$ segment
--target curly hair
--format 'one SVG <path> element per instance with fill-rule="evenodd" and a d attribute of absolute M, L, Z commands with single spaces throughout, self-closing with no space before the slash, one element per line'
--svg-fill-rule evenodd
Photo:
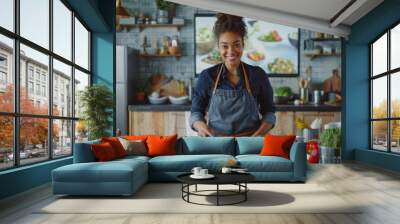
<path fill-rule="evenodd" d="M 238 34 L 244 39 L 247 33 L 246 26 L 247 25 L 243 22 L 242 17 L 238 16 L 220 13 L 218 13 L 217 16 L 217 20 L 214 25 L 213 30 L 214 34 L 218 40 L 220 36 L 220 35 L 225 32 L 233 32 Z"/>

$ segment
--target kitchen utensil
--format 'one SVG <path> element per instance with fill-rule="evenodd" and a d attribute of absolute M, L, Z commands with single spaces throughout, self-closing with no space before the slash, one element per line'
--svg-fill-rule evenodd
<path fill-rule="evenodd" d="M 313 99 L 313 103 L 317 105 L 321 103 L 321 99 L 320 92 L 319 90 L 314 90 Z"/>

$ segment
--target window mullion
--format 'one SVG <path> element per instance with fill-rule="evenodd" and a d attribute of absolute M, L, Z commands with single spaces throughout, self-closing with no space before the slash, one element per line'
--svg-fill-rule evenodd
<path fill-rule="evenodd" d="M 48 145 L 49 159 L 53 159 L 53 124 L 52 120 L 53 112 L 53 65 L 53 59 L 52 55 L 49 55 L 49 63 L 48 80 L 49 86 L 48 84 L 48 89 L 49 107 L 48 112 L 50 117 L 48 120 L 48 140 L 49 144 Z M 50 52 L 53 52 L 53 0 L 49 0 L 49 48 Z"/>
<path fill-rule="evenodd" d="M 15 114 L 20 114 L 20 107 L 19 103 L 20 99 L 20 43 L 18 38 L 14 38 L 14 69 L 13 67 L 14 74 L 14 110 Z M 19 135 L 20 137 L 20 119 L 18 116 L 14 116 L 14 130 L 13 128 L 14 133 L 13 137 L 14 141 L 14 166 L 20 166 L 20 155 L 19 150 L 20 140 Z M 14 27 L 15 31 L 19 36 L 20 18 L 19 16 L 20 0 L 14 0 Z"/>
<path fill-rule="evenodd" d="M 76 12 L 72 11 L 71 18 L 72 27 L 71 32 L 72 37 L 71 40 L 72 44 L 71 42 L 72 50 L 71 48 L 72 62 L 73 66 L 71 68 L 71 88 L 72 94 L 71 98 L 72 102 L 71 109 L 71 117 L 75 118 L 75 70 L 75 23 L 74 19 L 75 17 L 75 13 Z M 75 131 L 76 121 L 73 120 L 72 123 L 71 141 L 71 145 L 72 155 L 74 154 L 75 136 Z"/>
<path fill-rule="evenodd" d="M 391 75 L 389 72 L 387 75 L 387 90 L 388 88 L 387 96 L 388 100 L 387 101 L 387 108 L 388 112 L 387 114 L 388 118 L 391 118 Z M 390 28 L 387 33 L 388 38 L 387 39 L 387 45 L 388 47 L 387 52 L 387 56 L 388 60 L 387 61 L 387 71 L 390 71 L 391 57 L 390 59 L 391 46 L 390 42 L 391 38 L 391 35 Z M 388 152 L 391 152 L 391 125 L 392 121 L 389 119 L 387 123 L 387 127 L 388 145 Z"/>

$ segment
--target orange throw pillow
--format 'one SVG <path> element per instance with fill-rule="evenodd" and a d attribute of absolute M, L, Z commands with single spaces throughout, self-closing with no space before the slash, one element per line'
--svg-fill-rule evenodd
<path fill-rule="evenodd" d="M 148 148 L 148 156 L 155 157 L 153 156 L 170 155 L 175 155 L 176 153 L 176 147 L 177 135 L 175 134 L 176 135 L 166 136 L 148 136 L 146 141 Z"/>
<path fill-rule="evenodd" d="M 110 143 L 110 144 L 114 150 L 115 154 L 116 154 L 117 158 L 125 157 L 126 155 L 126 151 L 123 147 L 123 145 L 122 145 L 117 137 L 107 137 L 109 138 L 103 137 L 101 140 L 101 142 L 106 142 Z"/>
<path fill-rule="evenodd" d="M 139 136 L 123 136 L 124 139 L 131 141 L 139 141 L 137 140 L 143 141 L 145 142 L 148 136 L 146 135 L 143 135 Z"/>
<path fill-rule="evenodd" d="M 296 136 L 295 135 L 281 136 L 276 136 L 268 134 L 264 136 L 264 143 L 260 155 L 265 156 L 278 156 L 283 157 L 289 159 L 290 148 L 295 140 Z"/>
<path fill-rule="evenodd" d="M 107 142 L 103 142 L 98 144 L 93 144 L 91 145 L 91 149 L 97 161 L 101 161 L 99 162 L 105 161 L 109 161 L 117 158 L 117 157 L 113 148 L 111 144 Z"/>

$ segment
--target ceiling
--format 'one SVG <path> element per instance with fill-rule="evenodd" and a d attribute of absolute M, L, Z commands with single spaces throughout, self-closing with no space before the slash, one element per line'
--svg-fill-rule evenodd
<path fill-rule="evenodd" d="M 198 8 L 237 15 L 276 23 L 284 25 L 292 26 L 315 31 L 333 34 L 347 38 L 351 31 L 350 26 L 378 5 L 384 0 L 200 0 L 167 0 L 169 1 Z"/>

